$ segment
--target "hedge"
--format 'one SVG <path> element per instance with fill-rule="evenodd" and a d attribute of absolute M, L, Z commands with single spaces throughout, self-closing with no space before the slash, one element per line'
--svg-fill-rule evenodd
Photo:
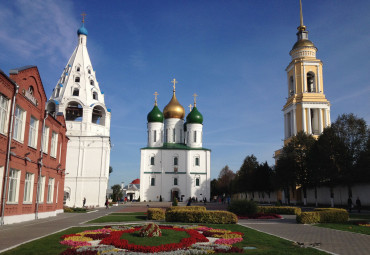
<path fill-rule="evenodd" d="M 318 208 L 314 210 L 316 211 L 310 212 L 304 212 L 299 215 L 297 215 L 296 220 L 299 223 L 307 224 L 320 223 L 336 223 L 347 222 L 349 217 L 349 216 L 348 212 L 344 209 L 330 208 Z"/>
<path fill-rule="evenodd" d="M 301 208 L 297 207 L 287 206 L 258 206 L 258 212 L 265 213 L 283 214 L 288 215 L 297 215 L 301 214 Z"/>
<path fill-rule="evenodd" d="M 147 214 L 148 220 L 164 220 L 165 218 L 165 209 L 159 208 L 150 208 L 147 210 Z"/>
<path fill-rule="evenodd" d="M 200 223 L 223 224 L 235 224 L 238 220 L 237 216 L 233 213 L 225 211 L 205 211 L 179 210 L 170 210 L 165 213 L 167 223 L 168 222 L 173 222 L 196 223 Z"/>
<path fill-rule="evenodd" d="M 167 207 L 166 212 L 175 210 L 190 211 L 206 211 L 206 207 L 202 206 L 173 206 L 168 208 Z"/>
<path fill-rule="evenodd" d="M 258 212 L 258 208 L 256 202 L 249 200 L 244 199 L 242 200 L 232 200 L 230 204 L 227 209 L 231 212 L 237 214 L 238 216 L 242 216 L 253 215 L 257 213 Z"/>

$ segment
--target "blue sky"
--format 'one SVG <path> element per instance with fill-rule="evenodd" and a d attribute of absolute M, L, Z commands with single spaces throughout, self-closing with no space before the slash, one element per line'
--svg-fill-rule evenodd
<path fill-rule="evenodd" d="M 159 93 L 158 102 L 162 110 L 171 98 L 171 79 L 177 79 L 177 97 L 188 113 L 188 105 L 193 102 L 192 95 L 198 93 L 197 107 L 204 117 L 204 147 L 212 149 L 211 168 L 212 178 L 216 178 L 223 166 L 227 165 L 236 172 L 247 155 L 254 154 L 260 162 L 266 161 L 273 165 L 272 153 L 283 145 L 283 115 L 281 111 L 287 95 L 287 85 L 285 69 L 290 61 L 289 52 L 296 40 L 296 29 L 299 24 L 299 0 L 227 0 L 131 1 L 90 1 L 6 0 L 0 2 L 0 68 L 7 73 L 10 69 L 26 65 L 38 65 L 48 98 L 77 43 L 76 31 L 80 27 L 82 11 L 87 13 L 85 25 L 89 32 L 87 44 L 91 60 L 101 88 L 105 93 L 106 103 L 112 110 L 111 135 L 112 142 L 111 165 L 114 170 L 110 179 L 110 186 L 123 181 L 127 183 L 139 177 L 140 161 L 140 148 L 146 146 L 146 116 L 153 106 L 155 90 Z M 331 120 L 335 120 L 339 114 L 352 112 L 370 122 L 370 14 L 370 1 L 360 0 L 349 2 L 345 0 L 303 0 L 304 22 L 308 29 L 310 38 L 318 49 L 317 57 L 324 62 L 324 92 L 331 104 Z"/>

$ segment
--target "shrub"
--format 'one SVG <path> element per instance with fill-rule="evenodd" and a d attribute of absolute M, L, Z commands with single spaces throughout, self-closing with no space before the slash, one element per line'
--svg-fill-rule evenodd
<path fill-rule="evenodd" d="M 169 211 L 177 210 L 188 211 L 206 211 L 206 207 L 202 206 L 177 206 L 175 207 L 173 206 L 168 208 L 167 207 L 166 212 Z"/>
<path fill-rule="evenodd" d="M 161 208 L 149 208 L 147 211 L 147 216 L 149 220 L 164 220 L 165 218 L 165 210 Z"/>
<path fill-rule="evenodd" d="M 348 212 L 344 209 L 330 208 L 318 208 L 313 212 L 304 212 L 300 215 L 298 215 L 296 219 L 298 223 L 308 224 L 317 223 L 336 223 L 347 222 L 349 216 Z"/>
<path fill-rule="evenodd" d="M 228 207 L 228 211 L 229 211 L 241 216 L 256 214 L 258 210 L 258 208 L 256 202 L 249 200 L 233 200 Z"/>
<path fill-rule="evenodd" d="M 222 224 L 235 224 L 238 220 L 237 216 L 233 213 L 225 211 L 201 211 L 181 210 L 171 210 L 166 212 L 165 216 L 167 222 L 173 222 L 196 223 L 201 223 Z"/>
<path fill-rule="evenodd" d="M 157 237 L 162 236 L 162 233 L 158 225 L 154 223 L 150 223 L 146 225 L 140 230 L 139 235 L 141 237 Z"/>
<path fill-rule="evenodd" d="M 301 214 L 301 208 L 297 207 L 287 206 L 259 206 L 258 208 L 258 212 L 265 213 L 283 214 L 288 215 L 297 215 Z"/>

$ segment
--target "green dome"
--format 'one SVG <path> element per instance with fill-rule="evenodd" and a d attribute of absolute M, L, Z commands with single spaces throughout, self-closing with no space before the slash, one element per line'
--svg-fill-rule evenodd
<path fill-rule="evenodd" d="M 202 124 L 203 122 L 203 117 L 201 113 L 200 113 L 196 107 L 194 107 L 191 112 L 190 112 L 186 118 L 187 123 L 192 124 Z"/>
<path fill-rule="evenodd" d="M 159 122 L 163 123 L 163 118 L 164 120 L 163 114 L 159 109 L 157 105 L 155 105 L 151 111 L 151 112 L 148 113 L 147 117 L 147 121 L 150 122 Z"/>

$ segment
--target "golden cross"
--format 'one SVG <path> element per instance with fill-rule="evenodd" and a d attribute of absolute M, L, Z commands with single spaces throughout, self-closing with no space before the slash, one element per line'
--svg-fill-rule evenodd
<path fill-rule="evenodd" d="M 160 95 L 156 92 L 152 95 L 155 95 L 155 105 L 157 105 L 157 96 Z"/>
<path fill-rule="evenodd" d="M 199 96 L 195 93 L 193 94 L 194 100 L 194 107 L 196 107 L 196 97 Z"/>
<path fill-rule="evenodd" d="M 190 110 L 191 113 L 192 109 L 192 104 L 188 104 L 190 105 L 188 106 Z"/>
<path fill-rule="evenodd" d="M 177 83 L 178 83 L 175 78 L 170 82 L 174 84 L 173 87 L 175 92 L 176 84 Z"/>
<path fill-rule="evenodd" d="M 83 12 L 81 15 L 82 17 L 82 22 L 83 24 L 85 19 L 86 13 Z"/>

